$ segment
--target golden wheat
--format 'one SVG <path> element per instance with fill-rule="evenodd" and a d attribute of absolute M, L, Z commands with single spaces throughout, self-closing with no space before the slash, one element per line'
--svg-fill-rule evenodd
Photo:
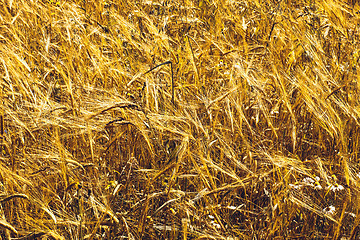
<path fill-rule="evenodd" d="M 0 239 L 288 239 L 359 239 L 359 205 L 360 169 L 359 165 L 360 133 L 359 81 L 358 66 L 360 55 L 358 26 L 360 5 L 352 0 L 253 1 L 213 0 L 126 1 L 0 0 L 0 7 L 0 215 Z"/>

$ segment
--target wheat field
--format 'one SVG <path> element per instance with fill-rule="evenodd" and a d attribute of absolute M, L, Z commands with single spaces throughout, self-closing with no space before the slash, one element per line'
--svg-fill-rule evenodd
<path fill-rule="evenodd" d="M 360 105 L 359 40 L 360 6 L 355 0 L 238 0 L 101 0 L 0 0 L 0 239 L 67 239 L 71 240 L 122 239 L 337 239 L 360 239 Z"/>

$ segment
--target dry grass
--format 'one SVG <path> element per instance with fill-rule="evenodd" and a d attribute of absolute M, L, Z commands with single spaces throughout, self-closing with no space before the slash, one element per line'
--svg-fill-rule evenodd
<path fill-rule="evenodd" d="M 0 239 L 283 239 L 360 239 L 360 207 L 359 197 L 360 177 L 359 157 L 360 143 L 359 67 L 360 47 L 359 40 L 360 6 L 353 0 L 260 1 L 206 0 L 129 1 L 1 0 L 0 5 L 0 141 Z"/>

